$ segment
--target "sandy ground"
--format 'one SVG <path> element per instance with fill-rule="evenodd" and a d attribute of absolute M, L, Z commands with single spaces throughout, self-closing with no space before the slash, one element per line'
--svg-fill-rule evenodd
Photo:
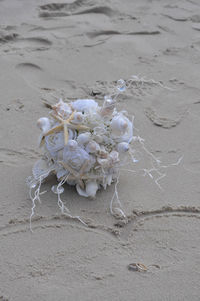
<path fill-rule="evenodd" d="M 200 2 L 196 0 L 141 0 L 101 0 L 81 0 L 50 3 L 46 0 L 0 0 L 0 136 L 1 140 L 0 155 L 1 172 L 0 221 L 0 300 L 26 301 L 33 300 L 49 301 L 80 300 L 199 300 L 200 292 L 200 187 L 200 97 L 199 92 L 200 74 L 199 70 L 200 56 Z M 130 219 L 124 226 L 109 213 L 109 203 L 114 191 L 113 185 L 106 191 L 99 192 L 96 199 L 92 201 L 77 196 L 74 188 L 66 186 L 63 199 L 73 214 L 79 215 L 88 223 L 89 227 L 62 217 L 51 189 L 55 179 L 44 185 L 44 189 L 48 191 L 37 206 L 33 223 L 33 234 L 29 229 L 29 219 L 31 205 L 25 180 L 31 173 L 31 168 L 40 155 L 37 144 L 39 131 L 36 127 L 36 119 L 48 115 L 48 109 L 43 105 L 43 101 L 54 102 L 56 98 L 73 99 L 95 96 L 99 103 L 120 78 L 128 79 L 133 74 L 163 82 L 171 91 L 153 84 L 144 84 L 142 89 L 134 85 L 119 99 L 119 108 L 128 110 L 135 118 L 136 134 L 142 136 L 151 152 L 163 160 L 163 164 L 175 163 L 183 155 L 183 159 L 179 165 L 168 168 L 166 177 L 161 180 L 162 190 L 149 177 L 122 171 L 118 189 L 124 210 Z M 129 271 L 126 266 L 133 262 L 141 262 L 148 267 L 147 273 Z M 149 161 L 144 159 L 145 166 L 149 168 Z"/>

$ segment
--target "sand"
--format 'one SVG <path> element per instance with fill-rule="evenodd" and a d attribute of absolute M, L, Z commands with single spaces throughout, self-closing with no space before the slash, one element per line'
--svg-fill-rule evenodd
<path fill-rule="evenodd" d="M 200 102 L 199 73 L 200 51 L 200 4 L 198 0 L 151 0 L 97 1 L 81 0 L 50 3 L 46 0 L 0 0 L 0 113 L 1 125 L 0 129 L 1 145 L 0 150 L 1 178 L 0 211 L 0 300 L 28 301 L 99 300 L 199 300 L 200 290 L 200 187 Z M 78 98 L 95 97 L 100 103 L 119 78 L 128 79 L 133 75 L 137 75 L 161 82 L 171 90 L 152 84 L 144 84 L 142 90 L 134 85 L 119 98 L 119 109 L 125 108 L 135 119 L 136 134 L 143 137 L 149 150 L 165 164 L 174 163 L 184 155 L 180 164 L 166 169 L 166 177 L 161 180 L 162 191 L 149 176 L 122 170 L 118 190 L 123 208 L 128 217 L 127 225 L 116 219 L 109 213 L 109 203 L 114 191 L 114 184 L 106 191 L 98 192 L 96 199 L 92 201 L 78 196 L 74 188 L 66 186 L 63 200 L 73 214 L 79 215 L 88 223 L 88 227 L 62 216 L 57 205 L 56 197 L 50 190 L 56 179 L 52 178 L 42 189 L 49 191 L 42 196 L 42 203 L 37 205 L 32 225 L 33 233 L 29 230 L 29 220 L 31 205 L 25 180 L 30 175 L 33 164 L 41 155 L 37 144 L 39 131 L 36 127 L 37 119 L 49 113 L 43 102 L 53 103 L 60 97 L 71 100 Z M 128 271 L 127 265 L 138 261 L 149 267 L 147 272 Z M 144 157 L 144 164 L 148 169 L 150 160 Z"/>

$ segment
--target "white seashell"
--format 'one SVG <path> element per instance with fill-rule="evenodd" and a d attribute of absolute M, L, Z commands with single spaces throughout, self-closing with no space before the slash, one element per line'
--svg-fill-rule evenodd
<path fill-rule="evenodd" d="M 84 172 L 89 172 L 91 168 L 93 168 L 96 162 L 96 157 L 93 155 L 89 155 L 89 158 L 88 163 L 84 170 Z"/>
<path fill-rule="evenodd" d="M 81 148 L 75 140 L 69 140 L 68 144 L 65 147 L 63 151 L 63 161 L 70 165 L 73 168 L 78 171 L 79 171 L 82 166 L 87 159 L 88 162 L 90 158 L 88 153 L 82 148 Z"/>
<path fill-rule="evenodd" d="M 108 116 L 112 115 L 113 112 L 115 108 L 115 105 L 116 101 L 111 98 L 112 97 L 106 96 L 105 95 L 104 100 L 103 106 L 100 111 L 101 116 L 105 117 Z"/>
<path fill-rule="evenodd" d="M 70 151 L 74 151 L 78 148 L 78 144 L 77 141 L 73 140 L 69 140 L 67 146 Z"/>
<path fill-rule="evenodd" d="M 50 174 L 48 173 L 49 165 L 48 167 L 47 162 L 43 159 L 39 159 L 41 160 L 36 161 L 33 167 L 32 171 L 34 179 L 38 180 L 40 177 L 44 175 L 44 177 Z"/>
<path fill-rule="evenodd" d="M 72 123 L 76 123 L 77 124 L 82 123 L 84 119 L 84 115 L 80 112 L 76 112 L 75 114 L 74 112 L 74 117 L 72 121 Z"/>
<path fill-rule="evenodd" d="M 100 147 L 99 144 L 94 141 L 90 141 L 86 146 L 86 151 L 89 153 L 98 153 L 96 152 L 100 151 Z"/>
<path fill-rule="evenodd" d="M 97 185 L 96 181 L 90 181 L 86 183 L 86 192 L 90 198 L 91 196 L 93 199 L 96 195 L 96 193 L 98 189 L 98 183 Z"/>
<path fill-rule="evenodd" d="M 116 140 L 114 141 L 122 142 L 126 142 L 130 143 L 131 140 L 133 136 L 133 125 L 131 121 L 126 117 L 122 114 L 118 114 L 112 119 L 111 124 L 111 131 L 112 129 L 111 137 Z"/>
<path fill-rule="evenodd" d="M 109 155 L 109 158 L 111 162 L 111 164 L 115 164 L 115 163 L 119 162 L 119 153 L 116 151 L 111 151 Z"/>
<path fill-rule="evenodd" d="M 108 157 L 108 153 L 103 145 L 100 146 L 100 152 L 99 150 L 98 155 L 99 157 L 104 159 Z"/>
<path fill-rule="evenodd" d="M 98 189 L 98 183 L 97 185 L 96 181 L 88 181 L 86 184 L 85 190 L 81 189 L 79 185 L 77 183 L 76 187 L 77 191 L 81 196 L 94 198 L 96 195 L 96 193 Z"/>
<path fill-rule="evenodd" d="M 72 113 L 72 110 L 70 106 L 61 99 L 60 99 L 58 103 L 52 107 L 55 112 L 63 118 L 65 119 L 69 117 Z"/>
<path fill-rule="evenodd" d="M 105 176 L 102 184 L 103 188 L 106 189 L 108 185 L 109 186 L 110 186 L 112 182 L 112 174 L 109 174 Z"/>
<path fill-rule="evenodd" d="M 50 118 L 43 117 L 39 119 L 38 118 L 37 125 L 39 127 L 43 134 L 44 134 L 50 130 L 51 128 L 51 123 L 49 119 Z"/>
<path fill-rule="evenodd" d="M 103 137 L 100 135 L 93 135 L 93 139 L 98 143 L 102 143 L 103 141 Z"/>
<path fill-rule="evenodd" d="M 85 112 L 96 111 L 98 107 L 98 103 L 96 102 L 92 99 L 79 99 L 71 103 L 72 106 L 74 110 L 75 110 L 79 112 Z"/>
<path fill-rule="evenodd" d="M 127 152 L 129 149 L 129 143 L 125 142 L 120 142 L 122 143 L 118 143 L 117 146 L 117 151 L 120 153 Z"/>
<path fill-rule="evenodd" d="M 62 132 L 47 136 L 45 138 L 45 146 L 48 151 L 52 157 L 53 158 L 55 159 L 57 156 L 57 152 L 64 148 L 64 136 L 63 132 Z"/>
<path fill-rule="evenodd" d="M 90 141 L 91 133 L 87 132 L 83 133 L 82 133 L 78 135 L 77 140 L 77 141 L 79 145 L 83 145 L 89 142 Z"/>
<path fill-rule="evenodd" d="M 126 119 L 128 118 L 125 118 L 119 115 L 118 115 L 114 117 L 111 122 L 111 129 L 113 134 L 116 135 L 123 135 L 125 132 L 128 126 L 127 120 Z"/>
<path fill-rule="evenodd" d="M 65 176 L 69 173 L 66 169 L 62 168 L 58 170 L 56 174 L 58 180 Z"/>
<path fill-rule="evenodd" d="M 107 175 L 106 180 L 108 186 L 110 186 L 112 182 L 112 174 L 108 174 L 110 175 Z"/>
<path fill-rule="evenodd" d="M 111 166 L 110 165 L 110 163 L 109 159 L 105 158 L 106 159 L 101 158 L 97 158 L 97 161 L 100 166 L 104 168 L 107 167 Z"/>

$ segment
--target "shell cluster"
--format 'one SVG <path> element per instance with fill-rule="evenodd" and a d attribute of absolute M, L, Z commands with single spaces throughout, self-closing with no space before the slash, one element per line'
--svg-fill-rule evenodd
<path fill-rule="evenodd" d="M 98 190 L 102 187 L 105 189 L 113 182 L 117 179 L 120 163 L 126 158 L 133 135 L 133 124 L 129 119 L 126 111 L 118 112 L 115 106 L 115 100 L 110 97 L 105 97 L 102 107 L 94 99 L 79 99 L 73 102 L 64 102 L 61 99 L 57 104 L 53 105 L 48 117 L 42 117 L 36 122 L 41 131 L 39 141 L 40 145 L 43 150 L 43 158 L 37 162 L 33 168 L 33 177 L 30 185 L 34 185 L 34 181 L 43 180 L 51 173 L 55 173 L 59 183 L 67 182 L 70 185 L 74 185 L 79 195 L 86 197 L 95 197 Z"/>

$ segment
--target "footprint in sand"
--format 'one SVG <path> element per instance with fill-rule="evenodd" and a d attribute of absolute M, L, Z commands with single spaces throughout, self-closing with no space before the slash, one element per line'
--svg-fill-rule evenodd
<path fill-rule="evenodd" d="M 40 50 L 48 50 L 52 44 L 53 43 L 49 40 L 45 38 L 41 37 L 30 37 L 28 38 L 19 38 L 15 40 L 15 48 L 24 49 L 29 51 L 32 50 L 32 51 L 35 50 L 35 51 Z"/>
<path fill-rule="evenodd" d="M 90 2 L 92 1 L 84 0 L 77 0 L 71 3 L 50 3 L 43 5 L 39 6 L 40 10 L 39 16 L 43 18 L 60 17 L 73 15 L 88 14 L 92 13 L 93 14 L 103 14 L 107 16 L 111 16 L 116 13 L 115 12 L 109 5 L 108 7 L 108 3 L 103 1 L 102 1 L 100 5 L 97 1 Z"/>
<path fill-rule="evenodd" d="M 14 150 L 5 148 L 0 148 L 0 165 L 2 164 L 8 166 L 20 166 L 24 164 L 29 163 L 31 159 L 32 160 L 34 161 L 39 158 L 39 153 L 33 150 L 29 149 L 23 149 L 19 151 Z"/>
<path fill-rule="evenodd" d="M 42 69 L 39 65 L 29 62 L 23 62 L 25 63 L 20 63 L 16 65 L 16 71 L 20 74 L 18 75 L 22 76 L 26 83 L 33 88 L 34 88 L 36 84 L 36 86 L 39 86 L 40 80 L 43 74 L 43 67 Z"/>
<path fill-rule="evenodd" d="M 180 216 L 168 215 L 148 215 L 145 220 L 136 226 L 132 224 L 130 235 L 123 241 L 97 229 L 91 229 L 55 216 L 51 218 L 39 217 L 33 221 L 33 235 L 29 230 L 29 220 L 10 220 L 8 224 L 0 228 L 0 234 L 2 245 L 1 249 L 0 276 L 0 282 L 4 289 L 4 294 L 15 295 L 20 286 L 24 296 L 35 295 L 35 287 L 31 284 L 36 281 L 37 287 L 37 293 L 41 294 L 47 291 L 54 295 L 53 300 L 76 300 L 75 293 L 68 298 L 68 289 L 63 291 L 64 284 L 73 285 L 75 276 L 75 285 L 82 282 L 92 285 L 99 280 L 103 288 L 102 282 L 113 284 L 113 281 L 120 284 L 120 290 L 127 291 L 127 286 L 131 288 L 131 295 L 134 281 L 134 292 L 135 300 L 140 300 L 141 292 L 141 281 L 147 277 L 151 287 L 163 287 L 165 296 L 170 285 L 172 300 L 177 294 L 177 285 L 181 288 L 181 292 L 184 296 L 188 294 L 192 297 L 186 300 L 199 300 L 193 296 L 198 293 L 199 275 L 198 267 L 199 257 L 199 248 L 197 242 L 199 235 L 199 217 L 193 213 L 193 217 L 180 214 Z M 127 265 L 134 261 L 144 263 L 148 269 L 145 274 L 132 274 L 127 269 Z M 184 275 L 184 280 L 187 285 L 183 286 L 180 275 Z M 12 291 L 5 284 L 12 282 Z M 156 300 L 157 291 L 151 300 Z M 51 284 L 46 285 L 50 278 Z M 90 250 L 92 245 L 92 253 Z"/>

